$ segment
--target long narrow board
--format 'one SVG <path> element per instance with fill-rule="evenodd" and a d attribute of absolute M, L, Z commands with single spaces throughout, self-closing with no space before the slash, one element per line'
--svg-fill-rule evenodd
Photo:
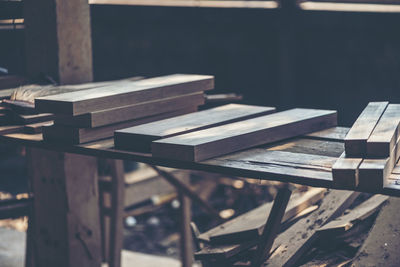
<path fill-rule="evenodd" d="M 113 108 L 123 106 L 170 97 L 194 93 L 213 89 L 214 85 L 214 76 L 181 74 L 165 76 L 155 78 L 147 79 L 121 84 L 117 86 L 110 86 L 50 96 L 35 98 L 35 108 L 40 112 L 47 112 L 56 114 L 77 115 L 83 114 L 95 111 Z"/>
<path fill-rule="evenodd" d="M 205 100 L 203 92 L 175 97 L 167 98 L 155 101 L 144 102 L 139 104 L 124 106 L 111 109 L 102 110 L 75 116 L 66 116 L 60 115 L 56 117 L 55 124 L 60 125 L 67 125 L 82 128 L 93 128 L 121 122 L 155 115 L 176 110 L 177 108 L 182 109 L 188 108 L 192 106 L 199 106 L 204 104 Z"/>
<path fill-rule="evenodd" d="M 155 141 L 152 144 L 152 152 L 154 157 L 158 157 L 189 161 L 199 161 L 263 144 L 270 143 L 324 129 L 337 125 L 337 112 L 328 110 L 302 109 L 291 109 L 291 110 L 280 112 L 273 114 L 211 128 Z"/>
<path fill-rule="evenodd" d="M 195 131 L 213 127 L 220 125 L 264 115 L 275 112 L 275 108 L 271 107 L 251 106 L 249 105 L 233 104 L 226 105 L 194 113 L 176 117 L 164 120 L 133 127 L 121 130 L 115 132 L 115 146 L 120 149 L 144 152 L 150 152 L 151 148 L 151 142 L 159 139 L 166 138 Z"/>
<path fill-rule="evenodd" d="M 376 126 L 371 135 L 368 139 L 367 144 L 367 154 L 368 158 L 383 157 L 389 157 L 392 150 L 396 143 L 396 141 L 399 135 L 400 127 L 399 128 L 400 120 L 400 104 L 389 104 Z"/>
<path fill-rule="evenodd" d="M 197 110 L 197 107 L 192 107 L 192 108 L 180 110 L 175 111 L 158 115 L 120 123 L 94 128 L 75 128 L 67 126 L 55 125 L 50 126 L 42 128 L 43 135 L 43 139 L 46 141 L 55 142 L 63 144 L 79 144 L 93 141 L 111 137 L 113 136 L 115 130 L 117 130 L 154 121 L 161 120 L 167 118 L 189 113 Z"/>
<path fill-rule="evenodd" d="M 389 157 L 382 159 L 364 159 L 359 167 L 359 187 L 364 190 L 370 191 L 374 191 L 382 188 L 386 185 L 387 181 L 393 170 L 399 157 L 400 153 L 400 143 L 399 145 L 400 138 L 398 138 L 396 144 L 393 148 L 391 152 Z"/>
<path fill-rule="evenodd" d="M 350 157 L 363 157 L 366 155 L 367 147 L 367 141 L 373 131 L 375 127 L 388 105 L 388 102 L 370 102 L 357 119 L 348 133 L 345 139 L 345 147 L 346 155 Z"/>
<path fill-rule="evenodd" d="M 345 151 L 334 164 L 332 167 L 333 187 L 343 189 L 354 189 L 358 186 L 359 180 L 359 171 L 358 169 L 363 160 L 362 158 L 350 158 L 346 157 Z"/>

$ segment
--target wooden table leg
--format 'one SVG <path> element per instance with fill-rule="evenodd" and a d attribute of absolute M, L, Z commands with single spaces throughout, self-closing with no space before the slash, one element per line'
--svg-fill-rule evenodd
<path fill-rule="evenodd" d="M 123 244 L 123 230 L 124 208 L 124 197 L 125 185 L 123 164 L 123 160 L 109 160 L 108 163 L 110 167 L 111 171 L 111 176 L 112 180 L 111 187 L 111 205 L 110 242 L 109 259 L 110 267 L 121 267 L 121 255 Z"/>
<path fill-rule="evenodd" d="M 192 236 L 190 227 L 191 217 L 191 199 L 182 192 L 178 190 L 180 205 L 181 205 L 180 210 L 181 208 L 180 217 L 180 231 L 181 261 L 183 267 L 192 267 L 193 263 L 193 251 Z"/>
<path fill-rule="evenodd" d="M 270 251 L 274 241 L 280 230 L 281 226 L 281 222 L 285 212 L 288 203 L 292 192 L 292 186 L 287 184 L 279 189 L 268 217 L 266 224 L 264 228 L 257 247 L 254 257 L 252 261 L 252 267 L 258 267 L 262 265 Z"/>
<path fill-rule="evenodd" d="M 68 267 L 72 266 L 101 267 L 101 244 L 99 220 L 97 162 L 95 158 L 87 156 L 30 148 L 27 152 L 28 165 L 30 178 L 32 182 L 34 197 L 33 205 L 34 209 L 34 227 L 33 231 L 34 241 L 34 252 L 36 266 L 47 266 Z"/>

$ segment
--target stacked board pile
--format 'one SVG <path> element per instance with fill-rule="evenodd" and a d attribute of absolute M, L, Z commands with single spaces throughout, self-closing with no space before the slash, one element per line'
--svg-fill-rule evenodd
<path fill-rule="evenodd" d="M 38 112 L 55 114 L 54 125 L 43 127 L 43 139 L 47 141 L 69 144 L 78 144 L 111 137 L 116 130 L 163 119 L 196 111 L 198 107 L 204 103 L 204 91 L 214 89 L 214 76 L 181 74 L 165 76 L 140 80 L 128 83 L 104 86 L 104 87 L 35 98 L 35 107 Z"/>
<path fill-rule="evenodd" d="M 357 119 L 348 133 L 345 139 L 345 151 L 332 167 L 333 179 L 333 183 L 335 187 L 340 188 L 354 189 L 358 188 L 364 191 L 373 191 L 384 187 L 389 182 L 390 176 L 400 155 L 399 135 L 400 113 L 400 104 L 390 104 L 387 102 L 370 102 Z"/>
<path fill-rule="evenodd" d="M 274 111 L 274 108 L 239 105 L 228 105 L 161 121 L 120 130 L 115 132 L 115 144 L 117 149 L 145 152 L 151 152 L 154 157 L 188 161 L 199 161 L 253 147 L 286 139 L 336 126 L 337 122 L 337 112 L 328 110 L 302 109 L 293 109 L 272 114 L 264 115 Z"/>

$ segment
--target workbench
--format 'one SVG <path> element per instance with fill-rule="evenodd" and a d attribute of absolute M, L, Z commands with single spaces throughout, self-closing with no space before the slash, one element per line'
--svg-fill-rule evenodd
<path fill-rule="evenodd" d="M 34 196 L 33 216 L 34 222 L 32 236 L 36 243 L 33 253 L 36 260 L 46 266 L 101 266 L 101 250 L 97 185 L 97 157 L 115 159 L 118 163 L 112 171 L 123 186 L 122 160 L 136 161 L 158 166 L 191 170 L 198 170 L 235 176 L 278 181 L 306 185 L 316 187 L 333 188 L 331 167 L 344 150 L 344 138 L 349 129 L 344 127 L 336 127 L 330 129 L 275 143 L 230 154 L 199 162 L 190 162 L 156 158 L 149 154 L 138 153 L 114 149 L 114 143 L 112 138 L 74 146 L 44 142 L 41 134 L 30 135 L 17 132 L 0 136 L 0 141 L 26 146 L 29 167 Z M 400 196 L 400 165 L 397 164 L 392 173 L 386 186 L 368 193 Z M 181 199 L 182 207 L 181 232 L 184 245 L 190 242 L 190 201 L 182 195 Z M 189 254 L 190 246 L 183 249 L 183 266 L 190 264 Z M 115 237 L 117 242 L 121 243 L 122 237 Z M 353 191 L 361 191 L 358 187 Z M 122 219 L 120 225 L 122 235 Z"/>

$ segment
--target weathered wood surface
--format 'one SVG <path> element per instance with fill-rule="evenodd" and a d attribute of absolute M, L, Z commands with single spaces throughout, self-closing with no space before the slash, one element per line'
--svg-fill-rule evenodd
<path fill-rule="evenodd" d="M 317 229 L 336 217 L 342 214 L 352 203 L 359 194 L 359 193 L 347 191 L 331 191 L 323 200 L 319 209 L 308 216 L 300 220 L 290 227 L 284 232 L 279 235 L 275 241 L 274 247 L 277 247 L 270 257 L 265 263 L 266 266 L 293 266 L 298 261 L 300 257 L 313 243 L 317 237 Z"/>
<path fill-rule="evenodd" d="M 342 188 L 353 189 L 357 187 L 359 182 L 359 167 L 363 160 L 362 158 L 347 158 L 345 152 L 337 160 L 334 164 L 332 168 L 333 186 L 337 188 Z"/>
<path fill-rule="evenodd" d="M 159 120 L 196 111 L 198 107 L 192 107 L 188 109 L 179 110 L 139 119 L 108 125 L 95 128 L 76 128 L 68 126 L 58 125 L 54 125 L 46 127 L 43 127 L 43 136 L 45 141 L 53 142 L 72 145 L 77 144 L 85 143 L 110 137 L 114 135 L 114 131 L 132 126 Z"/>
<path fill-rule="evenodd" d="M 367 141 L 373 131 L 375 127 L 388 105 L 388 102 L 370 102 L 357 119 L 351 128 L 347 135 L 345 139 L 345 149 L 347 156 L 352 157 L 365 157 L 367 150 Z"/>
<path fill-rule="evenodd" d="M 376 220 L 374 225 L 370 231 L 366 240 L 353 261 L 353 265 L 356 267 L 366 267 L 368 266 L 372 267 L 379 266 L 398 266 L 400 259 L 400 254 L 397 252 L 400 245 L 400 226 L 398 223 L 400 220 L 400 211 L 399 213 L 400 202 L 400 198 L 390 198 L 386 206 L 382 208 Z"/>
<path fill-rule="evenodd" d="M 213 89 L 214 85 L 214 76 L 179 74 L 171 75 L 148 79 L 141 80 L 116 86 L 109 86 L 81 91 L 42 97 L 35 99 L 35 107 L 38 111 L 59 114 L 74 115 L 78 115 L 95 111 L 107 109 L 149 101 L 170 97 L 198 92 Z"/>
<path fill-rule="evenodd" d="M 268 114 L 274 112 L 276 108 L 235 104 L 226 105 L 210 109 L 155 122 L 116 131 L 115 136 L 115 144 L 117 148 L 143 152 L 150 152 L 151 142 L 158 139 L 165 138 L 213 127 L 220 125 Z"/>
<path fill-rule="evenodd" d="M 375 195 L 370 198 L 354 208 L 347 214 L 340 217 L 326 224 L 318 229 L 318 233 L 323 234 L 328 234 L 333 235 L 340 234 L 350 229 L 354 225 L 368 217 L 378 210 L 389 198 L 388 196 L 379 195 Z"/>
<path fill-rule="evenodd" d="M 389 104 L 376 126 L 372 133 L 368 139 L 367 144 L 367 154 L 368 158 L 389 157 L 391 152 L 396 144 L 396 142 L 399 136 L 400 126 L 399 128 L 400 120 L 400 104 Z"/>
<path fill-rule="evenodd" d="M 274 142 L 335 126 L 337 123 L 337 115 L 336 111 L 306 109 L 294 109 L 286 111 L 280 112 L 273 114 L 211 128 L 164 139 L 152 142 L 152 153 L 154 157 L 168 158 L 189 161 L 199 161 L 263 144 Z"/>
<path fill-rule="evenodd" d="M 328 129 L 327 129 L 320 131 L 319 131 L 304 135 L 305 138 L 309 138 L 313 139 L 329 141 L 336 141 L 343 142 L 345 138 L 349 131 L 349 128 L 345 127 L 333 127 Z"/>
<path fill-rule="evenodd" d="M 202 92 L 198 93 L 168 98 L 131 105 L 118 107 L 111 109 L 107 109 L 84 114 L 76 116 L 68 116 L 58 115 L 55 120 L 55 124 L 60 125 L 67 125 L 79 128 L 94 128 L 126 121 L 143 118 L 169 112 L 172 112 L 178 109 L 183 109 L 200 106 L 204 104 L 204 96 Z"/>
<path fill-rule="evenodd" d="M 63 267 L 76 266 L 101 267 L 101 249 L 99 219 L 97 165 L 96 159 L 92 157 L 32 148 L 27 151 L 29 172 L 33 186 L 34 200 L 34 227 L 33 232 L 35 244 L 33 248 L 36 266 L 58 266 Z"/>
<path fill-rule="evenodd" d="M 216 227 L 200 235 L 198 238 L 213 243 L 236 243 L 246 241 L 250 241 L 255 238 L 258 238 L 264 227 L 267 216 L 272 208 L 273 202 L 264 204 L 257 208 L 250 211 Z M 319 201 L 323 196 L 326 189 L 318 188 L 313 188 L 303 194 L 297 193 L 293 194 L 286 209 L 285 213 L 282 219 L 282 223 L 283 223 L 289 220 L 305 209 Z"/>

